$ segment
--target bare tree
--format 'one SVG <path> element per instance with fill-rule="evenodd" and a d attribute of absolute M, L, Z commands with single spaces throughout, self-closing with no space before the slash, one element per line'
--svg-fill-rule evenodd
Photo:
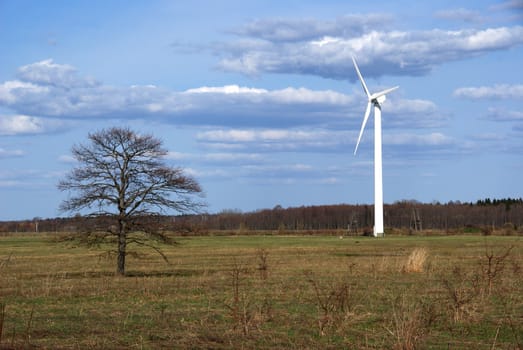
<path fill-rule="evenodd" d="M 195 179 L 185 174 L 182 169 L 167 166 L 162 159 L 168 153 L 162 146 L 162 142 L 150 135 L 140 135 L 129 129 L 115 127 L 88 134 L 89 143 L 72 146 L 72 154 L 79 164 L 57 185 L 60 190 L 70 192 L 70 197 L 62 202 L 60 209 L 65 212 L 73 212 L 90 210 L 89 216 L 98 217 L 104 224 L 104 229 L 90 230 L 96 240 L 117 239 L 117 274 L 125 275 L 125 260 L 127 253 L 127 245 L 131 243 L 149 246 L 164 256 L 151 239 L 158 240 L 166 243 L 170 242 L 168 236 L 157 227 L 154 217 L 170 209 L 180 213 L 197 212 L 203 204 L 193 199 L 195 195 L 201 195 L 202 189 Z M 107 225 L 107 219 L 111 219 L 112 224 Z"/>

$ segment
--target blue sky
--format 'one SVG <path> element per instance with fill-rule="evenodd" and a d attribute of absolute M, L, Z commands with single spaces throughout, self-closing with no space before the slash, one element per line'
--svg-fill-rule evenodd
<path fill-rule="evenodd" d="M 57 191 L 56 184 L 74 165 L 69 152 L 74 143 L 85 142 L 88 133 L 110 126 L 124 126 L 160 137 L 169 151 L 168 164 L 183 167 L 199 181 L 205 192 L 209 212 L 233 209 L 248 211 L 264 208 L 347 203 L 373 203 L 373 137 L 371 120 L 357 155 L 352 155 L 367 103 L 350 59 L 354 54 L 371 91 L 399 85 L 383 105 L 384 202 L 413 199 L 425 202 L 523 196 L 521 177 L 523 168 L 523 0 L 496 1 L 376 1 L 372 2 L 324 1 L 201 1 L 50 1 L 0 0 L 0 220 L 61 216 L 57 208 L 66 195 Z"/>

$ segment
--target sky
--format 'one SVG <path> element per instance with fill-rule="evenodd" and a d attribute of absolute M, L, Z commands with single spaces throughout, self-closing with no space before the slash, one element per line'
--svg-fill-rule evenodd
<path fill-rule="evenodd" d="M 423 202 L 474 201 L 484 198 L 523 197 L 523 0 L 491 1 L 391 1 L 355 2 L 336 0 L 230 0 L 152 1 L 94 0 L 0 0 L 0 221 L 72 215 L 57 210 L 68 194 L 59 191 L 56 184 L 77 165 L 71 156 L 71 146 L 87 142 L 88 133 L 119 125 L 160 138 L 168 152 L 165 162 L 195 177 L 203 188 L 209 214 L 229 210 L 248 212 L 265 208 L 336 204 L 373 204 L 373 122 L 370 118 L 357 154 L 353 154 L 367 102 L 350 57 L 354 56 L 371 92 L 399 85 L 399 89 L 389 94 L 382 108 L 384 202 L 415 200 Z"/>

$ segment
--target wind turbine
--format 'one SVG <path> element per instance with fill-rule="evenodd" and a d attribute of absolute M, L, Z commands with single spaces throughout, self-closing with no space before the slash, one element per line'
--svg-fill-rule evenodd
<path fill-rule="evenodd" d="M 368 103 L 366 109 L 363 121 L 356 146 L 353 154 L 356 155 L 361 138 L 370 113 L 371 105 L 375 106 L 374 107 L 374 178 L 374 226 L 373 235 L 376 237 L 381 237 L 384 235 L 383 212 L 383 190 L 382 167 L 382 141 L 381 118 L 381 105 L 386 99 L 386 95 L 399 87 L 397 86 L 372 94 L 371 95 L 361 74 L 355 59 L 356 58 L 352 57 L 353 62 L 360 81 L 368 99 Z"/>

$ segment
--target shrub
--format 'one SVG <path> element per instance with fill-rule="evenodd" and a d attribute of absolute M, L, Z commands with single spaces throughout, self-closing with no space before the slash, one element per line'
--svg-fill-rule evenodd
<path fill-rule="evenodd" d="M 427 330 L 427 326 L 425 323 L 424 311 L 420 304 L 413 298 L 404 295 L 392 301 L 392 313 L 389 327 L 384 327 L 393 338 L 394 342 L 393 349 L 404 350 L 413 350 L 419 348 L 421 342 Z"/>
<path fill-rule="evenodd" d="M 415 248 L 411 253 L 408 258 L 406 263 L 402 271 L 409 273 L 416 272 L 423 272 L 425 267 L 426 261 L 428 256 L 428 252 L 426 248 Z"/>

